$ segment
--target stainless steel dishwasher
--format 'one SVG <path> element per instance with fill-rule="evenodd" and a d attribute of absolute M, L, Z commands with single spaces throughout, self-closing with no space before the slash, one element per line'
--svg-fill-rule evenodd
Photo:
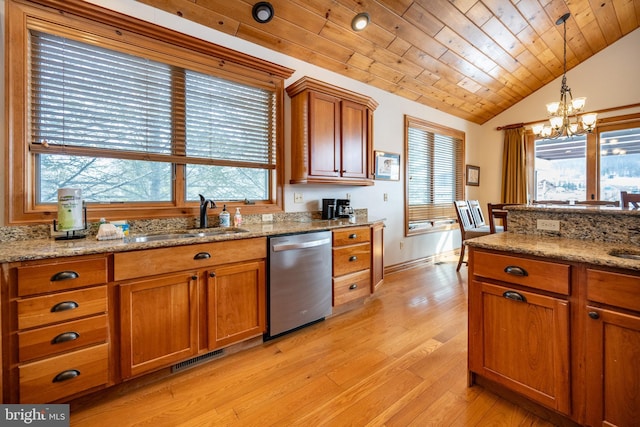
<path fill-rule="evenodd" d="M 325 318 L 332 312 L 332 268 L 331 231 L 276 236 L 269 239 L 268 325 L 268 331 L 264 339 L 269 339 Z"/>

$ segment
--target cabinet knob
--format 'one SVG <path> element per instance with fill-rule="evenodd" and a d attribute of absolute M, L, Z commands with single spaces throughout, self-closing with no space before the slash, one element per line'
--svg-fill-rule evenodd
<path fill-rule="evenodd" d="M 79 376 L 81 371 L 74 369 L 70 370 L 66 370 L 58 374 L 53 378 L 52 382 L 55 383 L 64 381 L 72 379 Z"/>
<path fill-rule="evenodd" d="M 196 279 L 197 281 L 198 277 L 197 275 L 193 275 L 192 274 L 191 279 L 195 281 Z"/>
<path fill-rule="evenodd" d="M 596 320 L 600 318 L 600 317 L 599 313 L 594 311 L 590 311 L 588 314 L 590 318 Z"/>
<path fill-rule="evenodd" d="M 216 277 L 216 273 L 215 272 L 211 272 L 210 271 L 209 276 L 213 278 L 214 277 Z"/>
<path fill-rule="evenodd" d="M 357 234 L 355 233 L 351 234 L 347 237 L 350 239 L 355 239 L 357 238 Z"/>
<path fill-rule="evenodd" d="M 356 261 L 357 260 L 357 256 L 353 255 L 355 256 L 351 256 L 349 259 L 350 262 Z"/>
<path fill-rule="evenodd" d="M 56 336 L 51 342 L 53 344 L 58 344 L 75 340 L 79 338 L 80 334 L 76 332 L 65 332 Z"/>
<path fill-rule="evenodd" d="M 514 301 L 522 302 L 526 302 L 526 300 L 525 296 L 515 291 L 506 291 L 503 293 L 503 297 Z"/>
<path fill-rule="evenodd" d="M 65 301 L 57 304 L 52 307 L 50 311 L 53 313 L 57 312 L 61 312 L 70 310 L 75 309 L 79 307 L 78 303 L 74 301 Z"/>
<path fill-rule="evenodd" d="M 355 282 L 353 285 L 352 283 L 349 287 L 350 290 L 354 290 L 357 289 L 357 285 Z"/>
<path fill-rule="evenodd" d="M 197 260 L 210 259 L 211 257 L 210 253 L 206 252 L 199 252 L 201 253 L 197 253 L 194 257 L 194 260 Z"/>
<path fill-rule="evenodd" d="M 522 277 L 524 277 L 528 276 L 528 272 L 524 269 L 522 267 L 516 266 L 509 266 L 505 267 L 504 272 L 511 275 Z"/>
<path fill-rule="evenodd" d="M 80 276 L 77 272 L 73 271 L 62 271 L 55 274 L 51 277 L 51 281 L 60 281 L 67 280 L 76 279 Z"/>

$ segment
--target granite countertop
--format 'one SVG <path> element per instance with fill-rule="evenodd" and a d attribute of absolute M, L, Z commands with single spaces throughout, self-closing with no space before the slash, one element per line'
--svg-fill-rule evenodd
<path fill-rule="evenodd" d="M 530 255 L 560 260 L 590 264 L 600 266 L 612 267 L 640 271 L 640 260 L 616 257 L 609 254 L 612 250 L 624 250 L 640 255 L 640 246 L 628 244 L 582 240 L 551 236 L 541 236 L 508 232 L 498 233 L 467 240 L 466 244 L 471 247 L 509 252 L 516 254 Z"/>
<path fill-rule="evenodd" d="M 356 223 L 351 223 L 347 219 L 325 220 L 310 220 L 252 224 L 243 224 L 240 228 L 247 230 L 247 232 L 233 234 L 183 238 L 144 242 L 128 242 L 127 238 L 123 239 L 99 241 L 92 237 L 75 240 L 38 239 L 4 242 L 0 246 L 0 262 L 12 262 L 104 253 L 113 252 L 119 252 L 202 243 L 272 236 L 283 234 L 329 230 L 340 228 L 359 226 L 369 226 L 385 219 L 371 220 L 367 218 L 357 217 Z M 182 232 L 202 231 L 200 230 L 180 230 Z M 176 231 L 167 229 L 166 233 L 171 233 Z"/>
<path fill-rule="evenodd" d="M 529 205 L 507 205 L 504 209 L 511 211 L 524 211 L 545 213 L 546 212 L 573 214 L 579 213 L 584 214 L 611 215 L 635 216 L 640 217 L 640 209 L 625 207 L 619 207 L 612 205 L 584 205 L 554 204 L 531 204 Z"/>

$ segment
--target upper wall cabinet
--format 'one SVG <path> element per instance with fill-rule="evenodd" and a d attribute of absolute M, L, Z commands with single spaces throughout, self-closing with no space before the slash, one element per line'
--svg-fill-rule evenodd
<path fill-rule="evenodd" d="M 379 105 L 371 98 L 324 83 L 304 76 L 286 89 L 291 99 L 292 138 L 291 157 L 291 184 L 310 183 L 321 183 L 351 185 L 372 185 L 373 112 Z"/>

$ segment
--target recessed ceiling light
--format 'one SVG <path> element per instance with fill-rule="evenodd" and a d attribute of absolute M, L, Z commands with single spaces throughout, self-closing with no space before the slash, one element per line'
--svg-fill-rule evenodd
<path fill-rule="evenodd" d="M 353 18 L 351 25 L 352 29 L 357 32 L 357 31 L 361 31 L 367 27 L 370 21 L 369 13 L 363 12 L 358 14 Z"/>
<path fill-rule="evenodd" d="M 257 2 L 253 7 L 252 11 L 252 15 L 255 21 L 259 23 L 267 23 L 273 18 L 274 14 L 274 10 L 272 5 L 268 2 Z"/>

